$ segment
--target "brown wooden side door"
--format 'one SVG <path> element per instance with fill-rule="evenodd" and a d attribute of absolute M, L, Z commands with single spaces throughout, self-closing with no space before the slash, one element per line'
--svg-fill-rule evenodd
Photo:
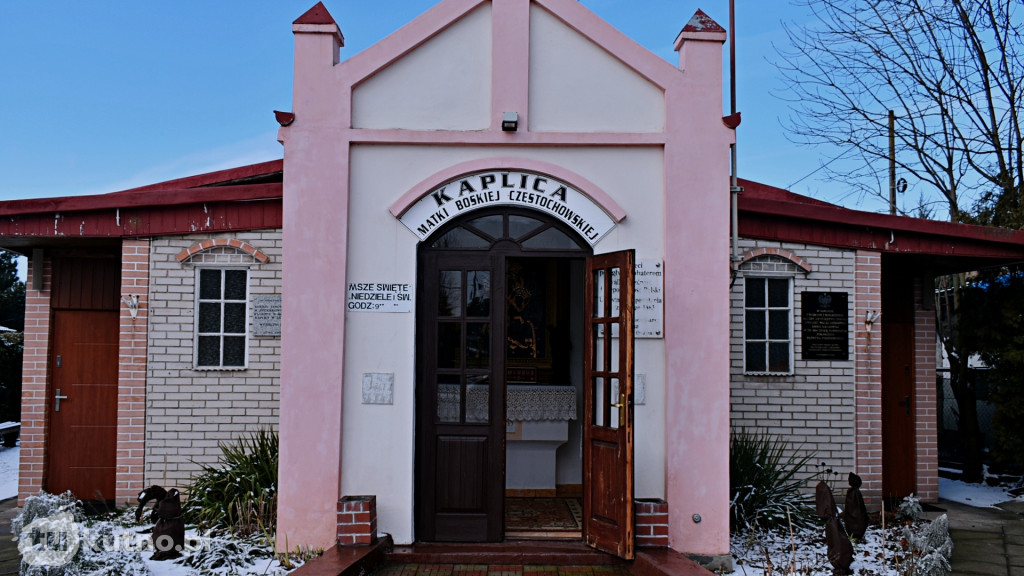
<path fill-rule="evenodd" d="M 633 324 L 634 252 L 630 250 L 593 256 L 587 260 L 586 286 L 585 389 L 584 452 L 584 539 L 588 545 L 626 559 L 634 558 L 633 429 Z"/>
<path fill-rule="evenodd" d="M 914 301 L 912 280 L 894 274 L 887 280 L 883 280 L 882 293 L 883 302 L 882 335 L 882 480 L 883 496 L 887 498 L 902 498 L 916 491 L 916 449 L 914 403 L 914 344 L 915 328 L 913 322 Z"/>
<path fill-rule="evenodd" d="M 504 309 L 499 288 L 505 280 L 499 254 L 431 253 L 421 255 L 419 329 L 427 332 L 420 335 L 419 377 L 417 387 L 417 469 L 416 502 L 417 538 L 424 541 L 493 542 L 503 539 L 505 382 L 495 376 L 504 373 Z"/>
<path fill-rule="evenodd" d="M 62 493 L 69 490 L 80 500 L 114 500 L 117 428 L 118 362 L 119 315 L 117 311 L 57 310 L 53 317 L 53 351 L 50 362 L 51 378 L 48 402 L 50 435 L 48 444 L 45 487 L 50 493 Z"/>

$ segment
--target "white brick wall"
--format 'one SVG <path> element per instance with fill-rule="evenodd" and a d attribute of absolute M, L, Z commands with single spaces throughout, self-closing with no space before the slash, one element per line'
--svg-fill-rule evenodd
<path fill-rule="evenodd" d="M 805 478 L 817 470 L 816 465 L 823 462 L 844 476 L 855 466 L 855 378 L 853 325 L 854 315 L 855 252 L 802 244 L 741 240 L 741 254 L 759 248 L 776 248 L 788 251 L 808 264 L 812 271 L 808 274 L 794 265 L 774 266 L 773 275 L 785 271 L 793 277 L 794 335 L 793 357 L 794 374 L 784 376 L 765 376 L 745 375 L 743 369 L 743 344 L 744 284 L 740 278 L 731 289 L 731 422 L 734 429 L 744 428 L 749 432 L 758 431 L 781 437 L 802 455 L 814 452 L 809 468 L 801 476 Z M 849 292 L 850 341 L 848 361 L 806 361 L 801 359 L 801 292 L 808 291 Z"/>
<path fill-rule="evenodd" d="M 193 264 L 177 262 L 176 257 L 183 249 L 214 237 L 203 235 L 183 235 L 152 240 L 150 256 L 149 337 L 147 384 L 145 485 L 158 484 L 168 487 L 184 487 L 200 464 L 214 464 L 221 453 L 219 444 L 263 427 L 277 428 L 279 400 L 280 337 L 253 337 L 250 317 L 249 362 L 245 370 L 215 371 L 193 369 L 195 287 L 196 273 Z M 267 263 L 254 262 L 249 269 L 249 296 L 281 294 L 282 238 L 280 229 L 216 234 L 215 238 L 233 238 L 246 242 L 271 258 Z M 237 256 L 232 249 L 215 248 L 199 255 L 207 265 L 225 257 L 225 265 L 239 265 L 235 260 L 254 261 L 247 255 Z"/>

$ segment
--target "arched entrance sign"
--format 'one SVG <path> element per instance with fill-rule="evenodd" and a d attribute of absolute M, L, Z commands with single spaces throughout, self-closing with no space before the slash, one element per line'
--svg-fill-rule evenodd
<path fill-rule="evenodd" d="M 459 216 L 479 209 L 503 206 L 525 207 L 546 213 L 560 220 L 578 232 L 592 247 L 615 226 L 616 222 L 592 199 L 572 186 L 551 176 L 527 171 L 489 170 L 465 175 L 433 189 L 423 196 L 404 213 L 399 220 L 423 241 L 440 226 Z"/>

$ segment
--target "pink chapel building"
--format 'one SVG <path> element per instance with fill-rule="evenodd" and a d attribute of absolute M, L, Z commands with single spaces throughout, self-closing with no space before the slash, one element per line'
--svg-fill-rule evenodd
<path fill-rule="evenodd" d="M 775 434 L 836 469 L 860 473 L 869 505 L 914 492 L 927 501 L 938 498 L 935 321 L 930 305 L 933 277 L 1024 258 L 1024 233 L 852 211 L 750 181 L 741 181 L 737 241 L 730 247 L 729 147 L 735 137 L 722 112 L 722 51 L 727 32 L 699 11 L 677 36 L 678 64 L 651 54 L 573 0 L 445 0 L 363 53 L 344 58 L 342 30 L 321 3 L 296 20 L 293 110 L 277 113 L 285 159 L 103 195 L 0 202 L 0 246 L 29 256 L 19 500 L 41 489 L 124 503 L 150 484 L 184 487 L 199 465 L 216 462 L 219 444 L 262 427 L 277 427 L 281 443 L 277 535 L 289 547 L 371 543 L 383 531 L 395 542 L 503 542 L 524 528 L 508 519 L 519 497 L 579 499 L 579 526 L 559 532 L 624 559 L 654 547 L 697 557 L 707 565 L 729 565 L 729 435 L 733 426 Z"/>

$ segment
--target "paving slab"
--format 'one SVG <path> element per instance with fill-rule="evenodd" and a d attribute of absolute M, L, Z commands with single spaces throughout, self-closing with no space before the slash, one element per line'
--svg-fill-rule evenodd
<path fill-rule="evenodd" d="M 17 543 L 11 538 L 10 521 L 18 514 L 17 497 L 0 501 L 0 576 L 10 576 L 18 574 L 20 566 L 20 555 L 17 548 Z"/>
<path fill-rule="evenodd" d="M 946 508 L 950 524 L 950 534 L 955 544 L 951 564 L 953 574 L 973 576 L 1024 576 L 1024 517 L 1017 510 L 1024 511 L 1024 507 L 1015 502 L 988 508 L 977 508 L 954 502 L 941 500 L 939 506 Z"/>

